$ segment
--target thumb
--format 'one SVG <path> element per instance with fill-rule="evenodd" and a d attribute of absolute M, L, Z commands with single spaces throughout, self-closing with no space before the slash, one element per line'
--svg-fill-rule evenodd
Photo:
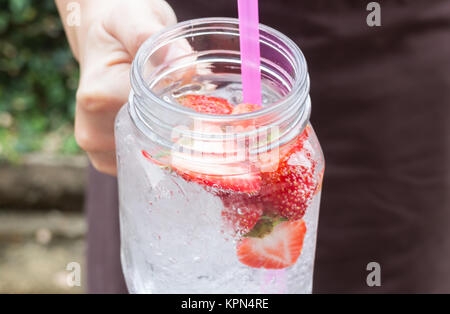
<path fill-rule="evenodd" d="M 177 23 L 175 14 L 170 6 L 165 1 L 159 0 L 134 0 L 132 1 L 120 1 L 107 16 L 104 26 L 106 31 L 119 41 L 128 54 L 133 58 L 144 41 L 154 34 L 158 32 L 165 27 Z"/>

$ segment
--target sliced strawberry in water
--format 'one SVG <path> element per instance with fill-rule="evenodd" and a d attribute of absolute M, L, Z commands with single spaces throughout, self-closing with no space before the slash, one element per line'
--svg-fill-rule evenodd
<path fill-rule="evenodd" d="M 262 174 L 263 184 L 262 198 L 275 213 L 290 220 L 296 220 L 302 218 L 312 198 L 317 187 L 317 182 L 314 176 L 314 166 L 308 167 L 287 164 L 283 163 L 276 172 Z"/>
<path fill-rule="evenodd" d="M 213 157 L 209 162 L 204 162 L 205 158 L 200 158 L 196 159 L 187 155 L 179 154 L 172 154 L 172 168 L 176 171 L 186 180 L 196 182 L 203 185 L 216 188 L 220 190 L 229 191 L 233 191 L 249 193 L 254 193 L 260 190 L 261 184 L 261 177 L 258 172 L 254 172 L 244 165 L 239 164 L 235 165 L 223 164 L 219 163 L 224 160 L 220 157 L 218 157 L 216 162 Z"/>
<path fill-rule="evenodd" d="M 302 135 L 298 137 L 296 142 L 290 145 L 290 149 L 288 153 L 280 158 L 276 170 L 261 173 L 262 181 L 262 198 L 266 204 L 267 208 L 271 209 L 274 213 L 290 220 L 297 220 L 302 218 L 317 188 L 318 182 L 315 173 L 317 162 L 312 158 L 311 154 L 304 146 L 306 138 Z"/>
<path fill-rule="evenodd" d="M 254 193 L 260 190 L 261 182 L 261 177 L 256 173 L 234 174 L 229 175 L 221 174 L 210 174 L 203 172 L 195 172 L 188 169 L 177 166 L 175 168 L 180 175 L 186 180 L 196 182 L 203 185 L 213 187 L 222 190 L 228 190 L 239 192 Z"/>
<path fill-rule="evenodd" d="M 233 106 L 225 99 L 217 97 L 208 96 L 200 95 L 186 95 L 178 98 L 179 103 L 184 106 L 192 109 L 198 112 L 207 114 L 218 115 L 226 115 L 231 114 L 233 110 Z"/>
<path fill-rule="evenodd" d="M 270 233 L 265 235 L 261 238 L 253 237 L 248 237 L 243 239 L 238 243 L 237 250 L 237 257 L 240 262 L 248 266 L 255 268 L 280 269 L 288 267 L 294 264 L 300 256 L 302 250 L 303 242 L 306 231 L 306 225 L 302 219 L 297 221 L 287 221 L 277 224 Z"/>

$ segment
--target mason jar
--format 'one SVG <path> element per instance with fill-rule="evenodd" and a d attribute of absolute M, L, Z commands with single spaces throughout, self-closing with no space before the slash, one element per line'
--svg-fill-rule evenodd
<path fill-rule="evenodd" d="M 259 110 L 234 114 L 210 114 L 196 111 L 183 105 L 181 99 L 189 98 L 225 101 L 234 108 L 242 103 L 241 69 L 238 20 L 229 18 L 204 18 L 179 23 L 149 38 L 138 51 L 131 70 L 131 91 L 128 103 L 124 105 L 117 116 L 115 129 L 120 205 L 121 251 L 122 265 L 128 288 L 133 293 L 311 293 L 315 248 L 324 160 L 318 140 L 309 121 L 311 107 L 308 72 L 304 56 L 294 42 L 276 30 L 260 24 L 262 106 Z"/>

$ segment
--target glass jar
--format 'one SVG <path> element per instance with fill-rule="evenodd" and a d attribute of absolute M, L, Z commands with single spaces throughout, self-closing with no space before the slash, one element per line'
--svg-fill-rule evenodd
<path fill-rule="evenodd" d="M 173 26 L 147 40 L 139 50 L 131 69 L 131 90 L 129 101 L 119 112 L 115 126 L 120 204 L 121 248 L 122 265 L 130 293 L 311 293 L 316 236 L 324 161 L 319 143 L 309 121 L 311 106 L 309 95 L 309 80 L 305 59 L 299 48 L 288 38 L 274 29 L 260 25 L 262 91 L 262 110 L 232 115 L 200 113 L 180 104 L 180 98 L 202 95 L 224 98 L 234 106 L 242 102 L 238 20 L 228 18 L 208 18 L 188 21 Z"/>

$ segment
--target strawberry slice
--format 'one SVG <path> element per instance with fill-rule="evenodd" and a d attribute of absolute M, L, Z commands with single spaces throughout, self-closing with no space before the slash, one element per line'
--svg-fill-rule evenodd
<path fill-rule="evenodd" d="M 297 141 L 286 155 L 280 158 L 276 171 L 261 172 L 262 180 L 262 198 L 266 204 L 266 207 L 276 214 L 281 216 L 290 220 L 297 220 L 302 218 L 314 194 L 317 189 L 318 181 L 314 174 L 317 165 L 316 161 L 312 159 L 311 154 L 304 146 L 305 137 L 300 136 Z"/>
<path fill-rule="evenodd" d="M 255 268 L 280 269 L 288 267 L 294 264 L 300 256 L 306 231 L 306 225 L 302 219 L 297 221 L 285 221 L 277 224 L 270 233 L 265 235 L 261 238 L 253 237 L 248 237 L 243 239 L 238 243 L 237 250 L 237 257 L 240 262 L 248 266 Z"/>
<path fill-rule="evenodd" d="M 285 163 L 275 172 L 264 173 L 262 177 L 264 187 L 262 193 L 263 199 L 273 211 L 281 216 L 290 220 L 296 220 L 302 218 L 317 187 L 317 181 L 314 177 L 314 165 L 308 167 L 295 165 L 293 166 Z"/>
<path fill-rule="evenodd" d="M 182 105 L 189 108 L 201 113 L 216 115 L 226 115 L 231 114 L 233 110 L 233 106 L 225 99 L 216 97 L 200 95 L 195 95 L 191 94 L 182 96 L 177 99 L 180 103 Z"/>
<path fill-rule="evenodd" d="M 232 114 L 240 114 L 252 112 L 257 110 L 262 109 L 262 106 L 255 104 L 241 103 L 234 107 L 232 111 Z"/>
<path fill-rule="evenodd" d="M 207 186 L 216 188 L 221 190 L 241 192 L 250 193 L 254 193 L 260 190 L 261 184 L 261 176 L 257 173 L 244 173 L 244 169 L 240 174 L 227 174 L 228 169 L 225 167 L 216 167 L 210 171 L 205 167 L 199 172 L 194 171 L 179 164 L 172 164 L 175 170 L 186 180 L 195 182 Z M 218 169 L 222 168 L 223 172 L 219 174 L 216 174 Z"/>
<path fill-rule="evenodd" d="M 249 193 L 254 193 L 260 190 L 261 182 L 261 178 L 259 173 L 252 173 L 243 166 L 232 166 L 223 164 L 223 147 L 214 147 L 207 148 L 213 148 L 213 152 L 205 152 L 205 158 L 216 158 L 216 161 L 212 160 L 209 164 L 204 160 L 193 160 L 187 156 L 182 156 L 172 155 L 172 166 L 186 181 L 193 181 L 203 185 L 217 188 L 221 190 L 242 192 Z M 191 94 L 179 97 L 178 100 L 181 105 L 202 113 L 217 115 L 227 115 L 232 113 L 233 107 L 226 99 L 208 96 Z M 200 146 L 199 151 L 212 144 L 199 140 L 201 141 L 194 141 L 193 145 Z M 204 127 L 206 130 L 209 126 Z"/>
<path fill-rule="evenodd" d="M 192 181 L 207 186 L 226 191 L 232 191 L 250 193 L 254 193 L 260 190 L 261 184 L 261 177 L 259 173 L 251 170 L 243 164 L 224 164 L 222 156 L 216 157 L 209 157 L 201 156 L 197 157 L 182 153 L 175 153 L 171 155 L 171 164 L 174 170 L 187 181 Z"/>

